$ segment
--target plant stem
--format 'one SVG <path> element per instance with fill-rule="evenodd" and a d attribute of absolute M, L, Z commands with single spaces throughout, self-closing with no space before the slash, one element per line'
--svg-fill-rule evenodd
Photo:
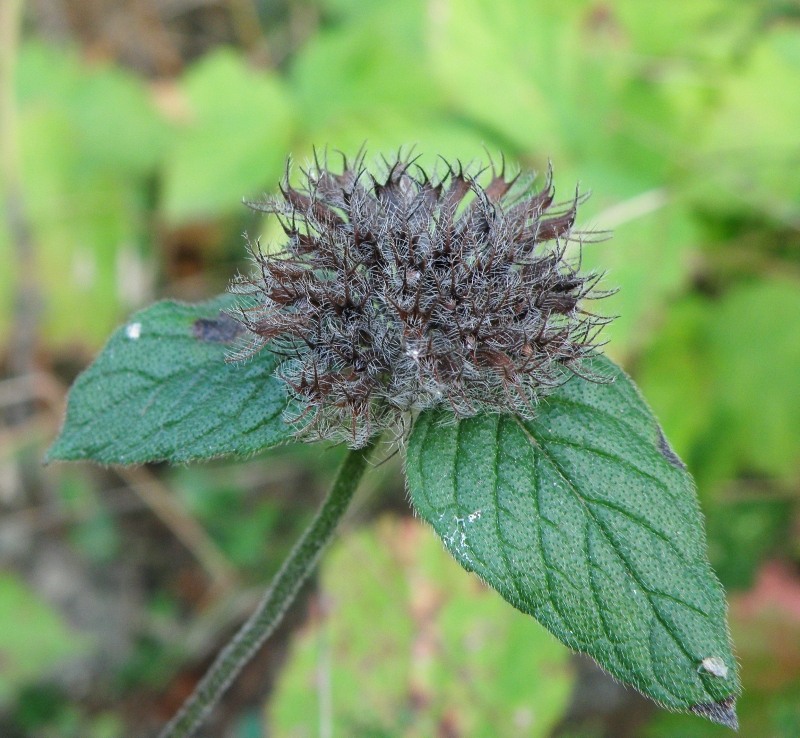
<path fill-rule="evenodd" d="M 306 530 L 282 566 L 256 610 L 221 653 L 187 701 L 160 734 L 160 738 L 184 738 L 192 735 L 239 673 L 277 626 L 303 583 L 312 572 L 324 547 L 331 539 L 350 502 L 367 465 L 368 458 L 378 441 L 377 437 L 364 448 L 350 451 L 343 463 L 328 495 L 310 526 Z"/>

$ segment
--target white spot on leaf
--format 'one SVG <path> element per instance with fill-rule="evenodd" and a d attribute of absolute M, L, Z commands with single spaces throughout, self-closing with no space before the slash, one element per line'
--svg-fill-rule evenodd
<path fill-rule="evenodd" d="M 728 674 L 728 668 L 724 661 L 720 657 L 712 656 L 703 659 L 698 670 L 704 670 L 716 677 L 727 678 Z"/>
<path fill-rule="evenodd" d="M 130 324 L 126 326 L 125 331 L 127 338 L 131 340 L 135 340 L 139 339 L 141 335 L 142 325 L 140 322 L 136 322 Z"/>
<path fill-rule="evenodd" d="M 454 515 L 453 520 L 455 524 L 455 529 L 442 537 L 448 548 L 463 560 L 470 563 L 472 562 L 469 550 L 465 528 L 465 523 L 471 516 L 464 518 Z"/>

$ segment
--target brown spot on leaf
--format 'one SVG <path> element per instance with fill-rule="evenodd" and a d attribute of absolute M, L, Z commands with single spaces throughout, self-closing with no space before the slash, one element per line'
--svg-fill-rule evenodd
<path fill-rule="evenodd" d="M 229 315 L 221 311 L 219 317 L 214 319 L 209 319 L 201 318 L 196 320 L 193 325 L 193 334 L 195 338 L 202 341 L 220 343 L 229 343 L 233 341 L 244 332 L 244 326 Z"/>
<path fill-rule="evenodd" d="M 658 448 L 661 453 L 671 465 L 681 470 L 686 470 L 686 465 L 674 451 L 669 444 L 660 426 L 658 430 L 659 435 L 658 440 Z"/>

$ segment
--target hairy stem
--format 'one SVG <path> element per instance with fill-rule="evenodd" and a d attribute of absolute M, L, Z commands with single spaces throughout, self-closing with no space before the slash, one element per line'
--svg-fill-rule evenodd
<path fill-rule="evenodd" d="M 159 738 L 183 738 L 192 735 L 242 669 L 277 626 L 303 583 L 313 570 L 323 549 L 330 540 L 344 514 L 366 468 L 369 455 L 377 443 L 377 438 L 361 449 L 350 451 L 339 471 L 330 492 L 310 526 L 306 530 L 274 579 L 257 609 L 221 653 L 195 690 L 177 714 L 161 733 Z"/>

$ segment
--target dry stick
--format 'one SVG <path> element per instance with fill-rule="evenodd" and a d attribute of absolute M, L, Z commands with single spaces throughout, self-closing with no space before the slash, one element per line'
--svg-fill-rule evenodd
<path fill-rule="evenodd" d="M 218 657 L 200 683 L 178 713 L 160 734 L 160 738 L 185 738 L 193 734 L 242 669 L 277 626 L 303 583 L 313 570 L 323 549 L 332 537 L 349 504 L 368 463 L 368 457 L 379 441 L 377 437 L 364 448 L 350 451 L 339 471 L 331 489 L 313 521 L 304 533 L 277 574 L 257 609 Z"/>
<path fill-rule="evenodd" d="M 51 392 L 52 382 L 48 374 L 41 372 L 34 372 L 11 377 L 0 381 L 0 407 L 4 407 L 40 399 L 49 402 L 54 399 L 58 402 L 63 400 L 64 392 L 61 388 Z"/>
<path fill-rule="evenodd" d="M 238 581 L 238 573 L 203 527 L 196 519 L 187 512 L 171 492 L 167 486 L 145 468 L 139 467 L 116 467 L 115 471 L 134 491 L 152 511 L 198 560 L 213 581 L 214 594 L 230 591 Z"/>
<path fill-rule="evenodd" d="M 212 580 L 212 585 L 208 597 L 212 599 L 233 589 L 238 582 L 238 573 L 203 527 L 189 513 L 171 493 L 168 487 L 144 467 L 115 467 L 116 473 L 149 509 L 194 556 Z M 43 399 L 51 410 L 54 418 L 63 413 L 62 407 L 68 390 L 59 380 L 48 373 L 36 373 L 0 382 L 0 407 L 6 395 L 27 391 L 33 399 Z"/>

